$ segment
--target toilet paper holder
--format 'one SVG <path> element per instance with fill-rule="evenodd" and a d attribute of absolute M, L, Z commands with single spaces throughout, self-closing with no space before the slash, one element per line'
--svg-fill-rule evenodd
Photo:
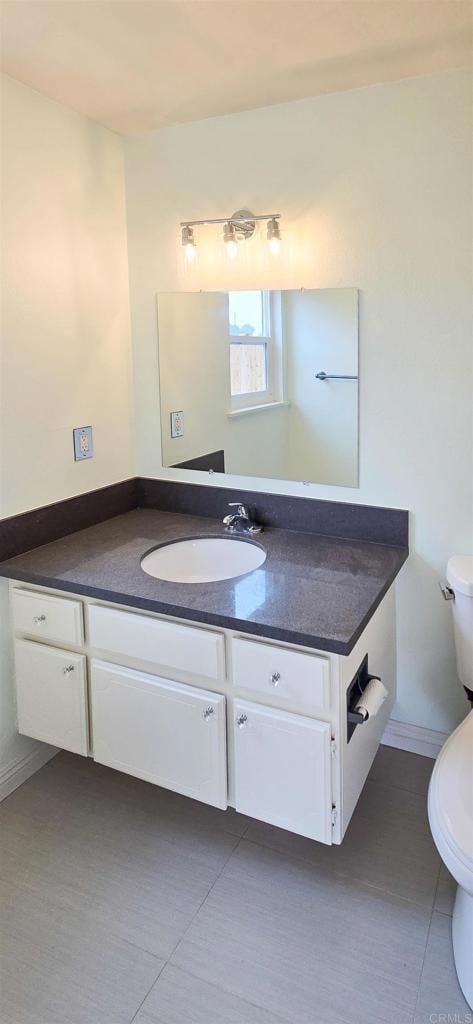
<path fill-rule="evenodd" d="M 370 674 L 368 670 L 368 654 L 366 654 L 363 659 L 347 690 L 347 742 L 349 742 L 357 726 L 365 723 L 370 718 L 366 718 L 354 709 L 359 702 L 360 697 L 371 680 L 380 678 L 379 676 Z"/>

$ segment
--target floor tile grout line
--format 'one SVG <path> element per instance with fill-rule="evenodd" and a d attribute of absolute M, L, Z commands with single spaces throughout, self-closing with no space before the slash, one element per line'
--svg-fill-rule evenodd
<path fill-rule="evenodd" d="M 175 944 L 168 957 L 166 958 L 165 965 L 170 963 L 173 956 L 178 947 L 185 937 L 197 916 L 222 875 L 227 865 L 241 843 L 242 837 L 237 837 L 239 838 L 222 865 L 220 870 L 212 883 L 210 887 L 192 916 L 188 924 Z"/>
<path fill-rule="evenodd" d="M 161 956 L 149 950 L 134 943 L 129 942 L 129 940 L 124 940 L 135 948 L 159 960 L 163 960 L 163 967 L 169 963 L 175 951 L 191 926 L 193 922 L 224 870 L 231 857 L 237 848 L 240 842 L 240 837 L 226 859 L 221 869 L 189 921 L 182 934 L 176 942 L 168 956 Z"/>
<path fill-rule="evenodd" d="M 435 905 L 431 911 L 427 933 L 426 940 L 419 977 L 419 982 L 413 1014 L 413 1024 L 414 1024 L 418 1006 L 419 1004 L 420 992 L 422 984 L 422 979 L 426 960 L 427 952 L 431 931 L 433 918 L 435 911 Z"/>
<path fill-rule="evenodd" d="M 184 967 L 178 964 L 170 962 L 164 966 L 169 966 L 187 975 L 197 981 L 208 985 L 228 995 L 232 996 L 245 1002 L 250 1006 L 267 1014 L 271 1014 L 275 1021 L 281 1024 L 292 1024 L 292 1019 L 291 1021 L 286 1017 L 281 1017 L 278 1012 L 273 1010 L 262 1004 L 254 1001 L 236 993 L 230 989 L 214 981 L 211 981 L 195 973 L 188 966 Z M 338 1017 L 332 1024 L 353 1024 L 353 1020 L 349 1020 L 344 1017 Z M 410 1023 L 413 1024 L 413 1018 Z"/>
<path fill-rule="evenodd" d="M 381 788 L 391 789 L 407 794 L 412 797 L 418 797 L 426 804 L 428 785 L 425 793 L 419 790 L 415 790 L 394 782 L 387 782 L 378 780 L 375 778 L 370 778 L 369 773 L 365 781 L 364 785 L 368 784 Z"/>
<path fill-rule="evenodd" d="M 348 872 L 343 872 L 327 865 L 313 864 L 296 853 L 281 850 L 250 837 L 247 836 L 248 828 L 242 835 L 240 841 L 245 841 L 261 849 L 277 855 L 281 857 L 286 857 L 313 870 L 319 870 L 323 872 L 328 872 L 333 877 L 344 879 L 351 879 L 362 885 L 384 895 L 413 905 L 421 909 L 432 913 L 436 910 L 435 903 L 438 881 L 441 869 L 440 864 L 432 905 L 430 906 L 420 903 L 413 899 L 391 891 L 366 880 L 356 877 Z"/>
<path fill-rule="evenodd" d="M 250 839 L 245 838 L 251 824 L 251 820 L 223 865 L 221 870 L 188 925 L 183 934 L 176 944 L 166 963 L 183 971 L 199 981 L 206 981 L 186 968 L 172 962 L 172 957 L 185 937 L 193 922 L 213 890 L 231 859 L 243 842 L 247 842 L 264 850 L 269 850 L 281 857 L 289 856 L 289 859 L 293 859 L 300 863 L 307 863 L 296 856 L 288 855 Z M 419 973 L 419 981 L 412 1011 L 410 1024 L 414 1024 L 420 994 L 420 990 L 427 949 L 435 907 L 434 903 L 430 909 L 429 918 L 423 955 Z M 425 910 L 429 909 L 406 898 L 382 889 L 365 882 L 364 884 L 369 888 L 400 900 L 405 903 L 411 904 Z M 233 995 L 232 991 L 212 982 L 208 982 L 228 994 Z M 252 1003 L 246 1000 L 257 1009 L 267 1009 L 259 1004 Z M 283 1024 L 288 1024 L 287 1018 L 276 1017 Z M 344 1019 L 340 1018 L 338 1024 L 349 1024 Z M 441 869 L 441 864 L 438 869 L 437 884 Z M 338 877 L 347 877 L 340 874 Z"/>
<path fill-rule="evenodd" d="M 188 924 L 169 954 L 167 958 L 163 958 L 161 969 L 147 992 L 130 1021 L 129 1024 L 133 1024 L 137 1017 L 146 1000 L 159 979 L 166 966 L 171 964 L 171 959 L 181 942 L 184 938 L 196 917 L 216 884 L 224 871 L 227 864 L 240 844 L 242 837 L 236 837 L 237 841 L 222 865 L 221 869 L 204 897 L 200 903 Z M 282 1020 L 281 1024 L 285 1024 Z"/>
<path fill-rule="evenodd" d="M 161 967 L 157 975 L 154 979 L 149 989 L 148 989 L 128 1024 L 133 1024 L 146 1000 L 151 992 L 162 973 L 168 961 L 162 961 Z"/>
<path fill-rule="evenodd" d="M 247 838 L 247 834 L 252 824 L 256 819 L 254 819 L 250 818 L 243 832 L 240 837 L 240 841 Z"/>
<path fill-rule="evenodd" d="M 134 942 L 117 931 L 113 933 L 109 932 L 113 938 L 127 946 L 151 958 L 164 966 L 166 962 L 166 958 L 151 950 Z M 19 889 L 32 895 L 35 891 L 35 887 L 33 883 L 28 884 L 24 881 L 16 881 L 14 885 Z M 4 884 L 10 884 L 9 878 L 3 876 L 0 872 L 0 882 L 4 881 Z"/>
<path fill-rule="evenodd" d="M 370 773 L 367 774 L 363 788 L 368 785 L 383 789 L 390 789 L 407 794 L 412 797 L 419 798 L 426 807 L 428 790 L 428 783 L 425 787 L 425 792 L 416 789 L 412 789 L 393 781 L 379 780 L 375 777 L 371 777 Z"/>
<path fill-rule="evenodd" d="M 437 880 L 435 894 L 434 899 L 433 912 L 438 913 L 451 919 L 453 918 L 453 905 L 451 912 L 439 909 L 437 905 L 437 899 L 439 891 L 439 887 L 444 866 L 441 861 Z"/>
<path fill-rule="evenodd" d="M 240 999 L 250 1006 L 267 1014 L 271 1014 L 278 1024 L 293 1024 L 285 1017 L 281 1017 L 276 1011 L 268 1009 L 264 1004 L 256 1003 L 252 1000 L 238 994 L 218 983 L 207 979 L 195 973 L 188 967 L 182 967 L 181 965 L 170 962 L 164 966 L 169 966 L 187 975 L 197 981 L 203 983 L 237 999 Z M 354 1024 L 342 1018 L 337 1018 L 336 1024 Z"/>
<path fill-rule="evenodd" d="M 398 776 L 391 777 L 390 773 L 383 773 L 382 769 L 375 769 L 375 759 L 367 776 L 366 781 L 379 786 L 383 786 L 406 792 L 414 796 L 422 796 L 426 801 L 428 789 L 436 758 L 429 758 L 424 755 L 414 755 L 429 761 L 431 765 L 428 778 L 422 780 L 422 784 L 418 788 L 414 788 L 399 780 Z M 378 749 L 378 752 L 383 749 L 382 743 Z M 398 751 L 401 753 L 412 753 L 405 751 Z M 391 748 L 397 750 L 399 748 Z"/>

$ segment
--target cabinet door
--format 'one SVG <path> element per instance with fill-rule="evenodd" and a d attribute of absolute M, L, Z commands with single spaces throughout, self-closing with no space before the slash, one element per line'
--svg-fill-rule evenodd
<path fill-rule="evenodd" d="M 18 727 L 20 733 L 85 756 L 88 750 L 86 680 L 85 657 L 30 641 L 15 640 L 15 660 Z"/>
<path fill-rule="evenodd" d="M 243 701 L 235 701 L 235 763 L 236 809 L 240 812 L 302 835 L 331 844 L 331 791 L 330 724 Z"/>
<path fill-rule="evenodd" d="M 93 754 L 95 760 L 127 773 L 201 801 L 222 808 L 227 806 L 225 699 L 222 695 L 93 659 L 91 673 L 91 691 Z"/>

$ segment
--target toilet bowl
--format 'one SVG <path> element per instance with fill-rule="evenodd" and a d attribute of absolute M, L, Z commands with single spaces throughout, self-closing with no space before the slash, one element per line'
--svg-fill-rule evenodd
<path fill-rule="evenodd" d="M 429 786 L 428 805 L 429 820 L 433 838 L 441 858 L 458 885 L 452 922 L 452 935 L 455 964 L 460 985 L 468 1003 L 473 1009 L 473 709 L 445 743 L 436 761 Z"/>
<path fill-rule="evenodd" d="M 430 781 L 428 799 L 428 815 L 433 838 L 443 862 L 458 884 L 452 921 L 452 936 L 455 965 L 460 985 L 469 1005 L 473 1010 L 473 709 L 447 740 L 439 754 Z M 451 602 L 453 613 L 458 678 L 470 697 L 473 692 L 473 556 L 456 556 L 449 560 L 447 568 L 447 587 L 444 591 Z"/>

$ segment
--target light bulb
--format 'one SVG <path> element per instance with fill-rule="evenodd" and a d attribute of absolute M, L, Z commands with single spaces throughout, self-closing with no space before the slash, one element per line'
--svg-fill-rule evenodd
<path fill-rule="evenodd" d="M 279 224 L 277 218 L 272 218 L 268 221 L 267 228 L 267 238 L 270 251 L 273 256 L 277 256 L 279 254 L 281 245 L 281 238 Z"/>
<path fill-rule="evenodd" d="M 227 254 L 230 259 L 235 259 L 237 255 L 238 251 L 238 246 L 236 241 L 231 239 L 225 243 L 226 250 Z"/>
<path fill-rule="evenodd" d="M 195 242 L 193 228 L 187 225 L 182 225 L 182 244 L 187 262 L 194 262 L 196 258 L 197 252 L 196 244 Z"/>
<path fill-rule="evenodd" d="M 223 233 L 224 242 L 227 254 L 230 259 L 236 259 L 238 248 L 236 237 L 235 227 L 233 223 L 228 222 L 224 224 Z"/>

